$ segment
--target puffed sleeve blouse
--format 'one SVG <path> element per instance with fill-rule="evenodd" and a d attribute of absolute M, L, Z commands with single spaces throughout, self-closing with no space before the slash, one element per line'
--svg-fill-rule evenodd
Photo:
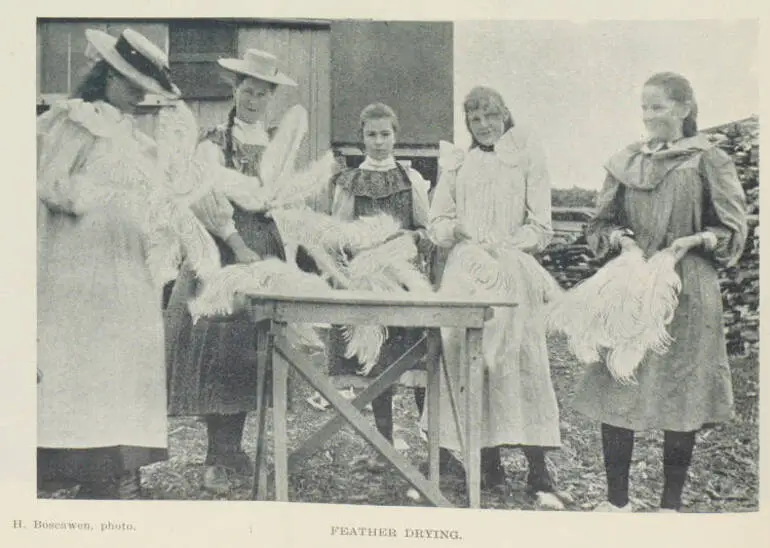
<path fill-rule="evenodd" d="M 439 166 L 441 172 L 430 212 L 430 236 L 440 247 L 450 247 L 455 243 L 454 230 L 460 222 L 476 242 L 508 246 L 528 252 L 542 251 L 548 244 L 552 236 L 550 183 L 543 149 L 530 131 L 517 125 L 506 132 L 490 153 L 476 147 L 466 152 L 448 143 L 441 142 Z"/>
<path fill-rule="evenodd" d="M 587 232 L 588 242 L 599 256 L 605 256 L 610 249 L 610 236 L 614 230 L 630 228 L 634 233 L 638 244 L 649 254 L 670 244 L 673 239 L 702 231 L 710 231 L 716 235 L 718 244 L 709 254 L 718 265 L 733 266 L 740 258 L 747 234 L 745 197 L 734 164 L 728 155 L 701 134 L 678 141 L 661 150 L 650 151 L 643 143 L 636 143 L 615 154 L 606 164 L 607 175 L 598 200 L 598 211 Z"/>

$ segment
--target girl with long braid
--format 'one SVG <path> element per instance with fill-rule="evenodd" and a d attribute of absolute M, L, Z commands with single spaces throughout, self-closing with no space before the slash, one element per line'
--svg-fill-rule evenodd
<path fill-rule="evenodd" d="M 203 415 L 207 426 L 208 446 L 203 484 L 204 488 L 216 494 L 226 494 L 232 488 L 228 473 L 247 475 L 253 474 L 253 464 L 241 447 L 246 413 L 256 409 L 256 357 L 253 325 L 244 317 L 237 315 L 224 321 L 200 319 L 194 324 L 186 305 L 197 291 L 197 282 L 193 272 L 183 268 L 172 293 L 166 313 L 167 359 L 169 370 L 169 415 Z M 215 238 L 220 251 L 222 264 L 249 263 L 269 257 L 285 258 L 284 246 L 275 223 L 256 207 L 249 207 L 249 201 L 256 193 L 249 193 L 248 180 L 257 188 L 261 186 L 260 161 L 271 138 L 263 121 L 278 85 L 296 86 L 294 81 L 276 69 L 276 58 L 267 52 L 248 50 L 243 59 L 223 59 L 218 62 L 234 76 L 234 104 L 225 123 L 202 132 L 198 150 L 201 157 L 247 177 L 240 177 L 241 187 L 230 185 L 226 196 L 219 191 L 213 191 L 196 203 L 192 209 Z M 300 251 L 298 262 L 307 270 L 310 259 Z M 216 177 L 228 177 L 226 172 Z"/>

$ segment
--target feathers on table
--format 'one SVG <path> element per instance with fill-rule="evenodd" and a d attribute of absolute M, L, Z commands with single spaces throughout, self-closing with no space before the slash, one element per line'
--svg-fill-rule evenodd
<path fill-rule="evenodd" d="M 571 350 L 581 362 L 590 363 L 598 361 L 603 353 L 609 373 L 621 384 L 634 383 L 636 370 L 649 351 L 665 354 L 673 340 L 666 329 L 673 319 L 681 289 L 681 280 L 675 269 L 677 260 L 671 251 L 663 250 L 646 261 L 640 249 L 632 249 L 611 261 L 590 278 L 568 291 L 550 307 L 546 316 L 548 329 L 567 335 Z"/>
<path fill-rule="evenodd" d="M 371 217 L 363 217 L 354 221 L 344 221 L 323 213 L 314 211 L 307 207 L 296 207 L 285 209 L 278 209 L 271 211 L 270 215 L 275 222 L 287 249 L 287 256 L 301 244 L 313 259 L 325 277 L 332 280 L 339 287 L 348 288 L 351 283 L 349 279 L 347 253 L 355 253 L 363 249 L 375 247 L 400 229 L 398 222 L 391 216 L 382 214 Z"/>
<path fill-rule="evenodd" d="M 188 304 L 194 322 L 203 317 L 228 316 L 240 311 L 243 304 L 243 295 L 253 293 L 286 291 L 286 286 L 299 293 L 314 294 L 330 290 L 324 280 L 313 274 L 305 273 L 295 266 L 274 257 L 246 265 L 232 265 L 224 267 L 216 274 L 204 280 L 202 289 L 198 296 Z M 315 350 L 323 348 L 323 343 L 312 325 L 308 324 L 288 325 L 285 334 L 289 343 L 304 350 Z"/>
<path fill-rule="evenodd" d="M 409 236 L 402 236 L 370 249 L 360 252 L 350 261 L 347 271 L 350 282 L 349 289 L 392 293 L 415 292 L 432 293 L 432 287 L 429 281 L 418 269 L 416 265 L 417 249 L 413 239 Z M 382 346 L 387 338 L 387 328 L 370 324 L 344 327 L 348 343 L 346 357 L 350 358 L 355 356 L 361 364 L 360 375 L 368 375 L 377 362 Z"/>

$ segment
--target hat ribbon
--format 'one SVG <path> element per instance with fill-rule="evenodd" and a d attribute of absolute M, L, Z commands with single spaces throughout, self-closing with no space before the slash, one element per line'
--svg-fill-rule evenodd
<path fill-rule="evenodd" d="M 154 79 L 165 89 L 170 92 L 173 92 L 173 86 L 171 82 L 169 68 L 165 67 L 160 67 L 149 59 L 137 51 L 122 34 L 115 44 L 115 49 L 120 56 L 135 69 L 146 76 Z"/>

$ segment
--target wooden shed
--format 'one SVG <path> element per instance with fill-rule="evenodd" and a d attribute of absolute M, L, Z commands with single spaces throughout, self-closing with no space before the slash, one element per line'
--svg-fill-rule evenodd
<path fill-rule="evenodd" d="M 314 20 L 209 19 L 41 19 L 37 20 L 37 83 L 38 105 L 48 104 L 71 93 L 90 63 L 85 55 L 86 43 L 84 31 L 88 28 L 97 28 L 116 35 L 128 27 L 138 30 L 167 52 L 174 81 L 181 87 L 185 100 L 195 113 L 202 127 L 222 123 L 231 105 L 231 87 L 223 78 L 216 60 L 223 57 L 239 57 L 247 48 L 257 48 L 273 52 L 279 59 L 279 68 L 292 76 L 298 83 L 297 88 L 280 87 L 272 111 L 268 115 L 268 124 L 276 122 L 289 106 L 300 102 L 307 108 L 309 115 L 309 133 L 298 159 L 301 164 L 317 157 L 330 147 L 330 22 Z M 147 102 L 150 113 L 152 104 L 159 104 L 161 99 L 150 97 Z M 149 115 L 142 123 L 153 123 Z"/>
<path fill-rule="evenodd" d="M 37 22 L 37 78 L 38 112 L 57 99 L 65 97 L 74 89 L 87 67 L 85 29 L 97 28 L 116 35 L 128 27 L 139 30 L 168 53 L 173 78 L 203 127 L 223 122 L 231 103 L 231 86 L 224 81 L 216 60 L 223 57 L 239 57 L 250 47 L 273 52 L 279 58 L 279 68 L 292 76 L 299 84 L 297 88 L 280 87 L 267 123 L 276 122 L 289 106 L 301 102 L 309 112 L 309 133 L 298 159 L 303 164 L 332 147 L 344 156 L 348 165 L 355 166 L 363 159 L 358 118 L 362 108 L 373 101 L 385 102 L 397 110 L 401 125 L 396 153 L 399 159 L 408 160 L 435 185 L 437 173 L 438 141 L 453 138 L 453 26 L 447 22 L 412 22 L 249 19 L 63 19 L 40 18 Z M 147 112 L 163 100 L 150 96 L 147 101 Z M 152 116 L 145 116 L 141 123 L 152 124 Z"/>
<path fill-rule="evenodd" d="M 395 156 L 408 161 L 435 185 L 437 173 L 438 140 L 452 141 L 454 125 L 453 112 L 453 26 L 451 22 L 397 22 L 358 20 L 333 21 L 331 27 L 332 145 L 344 155 L 349 166 L 355 166 L 363 159 L 359 121 L 360 111 L 371 102 L 384 102 L 396 110 L 401 125 Z"/>

